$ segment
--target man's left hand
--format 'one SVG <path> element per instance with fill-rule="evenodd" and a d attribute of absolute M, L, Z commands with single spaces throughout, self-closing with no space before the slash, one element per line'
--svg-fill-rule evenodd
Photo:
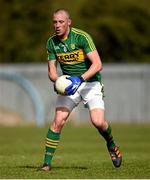
<path fill-rule="evenodd" d="M 67 95 L 72 95 L 76 92 L 79 87 L 84 81 L 85 80 L 81 77 L 75 76 L 70 76 L 72 77 L 68 77 L 66 78 L 72 81 L 72 84 L 68 86 L 65 90 Z"/>

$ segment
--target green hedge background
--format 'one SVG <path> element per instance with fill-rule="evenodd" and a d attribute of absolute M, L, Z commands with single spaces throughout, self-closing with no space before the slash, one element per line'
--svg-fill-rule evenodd
<path fill-rule="evenodd" d="M 84 30 L 91 34 L 100 53 L 103 62 L 108 63 L 150 63 L 150 0 L 96 0 L 92 1 L 86 0 L 77 0 L 73 1 L 67 0 L 24 0 L 26 1 L 18 0 L 0 0 L 0 23 L 1 21 L 0 30 L 0 63 L 38 63 L 47 62 L 46 48 L 45 48 L 47 39 L 52 35 L 53 31 L 51 20 L 51 16 L 53 11 L 58 8 L 65 8 L 69 10 L 73 21 L 73 26 Z"/>

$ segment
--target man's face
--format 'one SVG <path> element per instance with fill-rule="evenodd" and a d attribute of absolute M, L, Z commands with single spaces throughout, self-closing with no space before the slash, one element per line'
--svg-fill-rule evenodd
<path fill-rule="evenodd" d="M 71 21 L 65 12 L 61 11 L 53 15 L 53 23 L 55 32 L 58 37 L 63 38 L 64 38 L 68 35 L 69 31 L 69 27 L 71 23 Z"/>

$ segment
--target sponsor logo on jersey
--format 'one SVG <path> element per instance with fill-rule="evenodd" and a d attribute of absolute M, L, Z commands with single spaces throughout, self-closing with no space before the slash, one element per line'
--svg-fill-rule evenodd
<path fill-rule="evenodd" d="M 55 46 L 55 48 L 54 46 L 55 50 L 59 50 L 60 49 L 59 46 Z"/>
<path fill-rule="evenodd" d="M 57 60 L 62 63 L 67 64 L 73 64 L 81 62 L 85 60 L 86 56 L 86 54 L 82 51 L 84 50 L 80 49 L 72 52 L 66 53 L 58 53 L 57 56 Z"/>
<path fill-rule="evenodd" d="M 63 49 L 64 52 L 67 52 L 67 45 L 61 44 L 60 45 Z"/>

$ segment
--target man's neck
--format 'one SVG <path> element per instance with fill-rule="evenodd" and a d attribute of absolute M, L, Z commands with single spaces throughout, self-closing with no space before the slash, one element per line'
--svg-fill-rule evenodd
<path fill-rule="evenodd" d="M 69 27 L 66 33 L 66 34 L 61 37 L 58 38 L 62 41 L 64 41 L 68 38 L 70 31 L 71 28 Z"/>

